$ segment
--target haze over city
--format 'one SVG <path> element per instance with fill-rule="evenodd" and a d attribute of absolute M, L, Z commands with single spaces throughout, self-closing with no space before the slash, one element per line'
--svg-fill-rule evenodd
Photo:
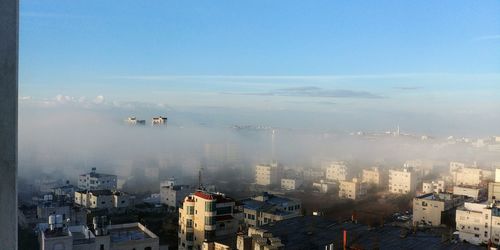
<path fill-rule="evenodd" d="M 83 234 L 96 239 L 86 246 L 60 249 L 119 249 L 120 244 L 139 249 L 258 249 L 363 249 L 423 248 L 468 249 L 499 245 L 499 229 L 493 226 L 487 231 L 473 232 L 477 226 L 460 214 L 489 212 L 495 219 L 497 187 L 500 183 L 500 3 L 496 1 L 329 1 L 98 1 L 24 0 L 19 5 L 18 199 L 21 218 L 19 236 L 26 240 L 22 249 L 44 249 L 63 236 Z M 122 229 L 127 228 L 141 239 L 136 242 L 119 237 Z M 61 215 L 68 221 L 58 223 Z M 306 229 L 293 227 L 302 223 Z"/>

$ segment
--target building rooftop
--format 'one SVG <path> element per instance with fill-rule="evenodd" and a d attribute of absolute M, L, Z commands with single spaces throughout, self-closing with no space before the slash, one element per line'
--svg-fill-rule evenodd
<path fill-rule="evenodd" d="M 219 193 L 215 193 L 202 190 L 197 190 L 194 195 L 204 199 L 211 200 L 216 200 L 217 204 L 218 203 L 235 202 L 235 200 L 231 198 L 227 197 L 223 194 Z"/>
<path fill-rule="evenodd" d="M 85 176 L 89 175 L 91 177 L 95 178 L 108 177 L 112 177 L 117 175 L 106 174 L 93 172 L 89 172 L 89 173 L 82 174 L 79 176 Z"/>
<path fill-rule="evenodd" d="M 108 230 L 110 237 L 111 243 L 118 243 L 128 241 L 143 240 L 153 238 L 158 238 L 157 236 L 139 223 L 131 223 L 127 224 L 111 225 Z"/>
<path fill-rule="evenodd" d="M 285 215 L 292 214 L 291 212 L 285 211 L 277 208 L 282 207 L 287 207 L 288 203 L 295 202 L 295 200 L 289 198 L 272 195 L 267 193 L 263 193 L 262 195 L 250 198 L 244 199 L 239 201 L 245 209 L 256 210 L 275 214 L 280 215 Z"/>
<path fill-rule="evenodd" d="M 53 238 L 58 237 L 71 236 L 69 232 L 66 228 L 56 228 L 53 230 L 51 230 L 47 228 L 43 231 L 45 238 Z"/>
<path fill-rule="evenodd" d="M 454 198 L 458 198 L 462 196 L 460 195 L 455 195 L 451 193 L 427 193 L 429 194 L 425 194 L 415 197 L 418 199 L 434 200 L 441 201 L 449 201 L 453 199 Z"/>
<path fill-rule="evenodd" d="M 406 229 L 389 225 L 377 228 L 370 228 L 364 225 L 352 223 L 337 223 L 333 220 L 319 216 L 302 216 L 276 222 L 260 227 L 260 229 L 271 233 L 274 237 L 278 237 L 287 249 L 324 249 L 325 245 L 333 243 L 336 249 L 341 249 L 343 244 L 343 231 L 345 230 L 347 234 L 347 248 L 362 249 L 371 249 L 375 248 L 386 249 L 469 249 L 473 250 L 478 249 L 483 249 L 482 247 L 464 243 L 452 243 L 448 241 L 442 243 L 442 237 L 439 233 L 431 231 L 426 232 L 404 233 Z"/>

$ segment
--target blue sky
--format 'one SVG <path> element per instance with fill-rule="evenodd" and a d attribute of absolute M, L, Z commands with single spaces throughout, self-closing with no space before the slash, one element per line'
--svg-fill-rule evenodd
<path fill-rule="evenodd" d="M 23 0 L 21 4 L 20 59 L 20 95 L 49 100 L 60 94 L 78 98 L 85 95 L 88 99 L 102 94 L 107 100 L 162 103 L 173 106 L 185 106 L 245 108 L 315 111 L 331 110 L 355 112 L 386 111 L 448 113 L 452 111 L 478 113 L 495 111 L 500 105 L 500 1 L 291 1 L 266 0 L 238 1 L 177 1 Z"/>

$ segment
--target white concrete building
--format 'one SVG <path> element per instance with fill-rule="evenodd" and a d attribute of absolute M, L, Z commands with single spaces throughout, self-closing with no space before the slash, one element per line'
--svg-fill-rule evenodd
<path fill-rule="evenodd" d="M 461 162 L 453 162 L 453 161 L 449 163 L 449 170 L 450 174 L 451 174 L 461 169 L 468 167 L 469 165 L 465 163 Z"/>
<path fill-rule="evenodd" d="M 484 176 L 486 171 L 486 175 L 490 175 L 487 173 L 490 172 L 479 168 L 471 168 L 467 167 L 458 170 L 452 173 L 453 180 L 455 185 L 470 186 L 478 186 L 486 176 Z"/>
<path fill-rule="evenodd" d="M 198 190 L 193 194 L 186 197 L 183 202 L 182 207 L 179 208 L 179 226 L 178 233 L 179 241 L 178 250 L 195 249 L 201 249 L 204 242 L 213 242 L 221 238 L 229 236 L 234 236 L 238 230 L 239 222 L 241 213 L 235 209 L 236 204 L 235 200 L 225 196 L 224 194 L 207 192 L 207 191 Z"/>
<path fill-rule="evenodd" d="M 340 181 L 342 181 L 347 180 L 351 178 L 351 174 L 346 163 L 344 162 L 332 162 L 326 169 L 326 171 L 325 176 L 327 180 Z"/>
<path fill-rule="evenodd" d="M 456 227 L 460 240 L 469 242 L 476 245 L 483 244 L 488 244 L 490 241 L 495 244 L 499 244 L 500 236 L 500 209 L 493 203 L 472 203 L 466 202 L 463 206 L 457 209 L 456 214 Z"/>
<path fill-rule="evenodd" d="M 272 185 L 280 185 L 281 183 L 281 179 L 283 172 L 283 168 L 279 163 L 275 162 L 271 163 L 273 164 L 260 164 L 256 166 L 256 170 L 255 181 L 257 185 L 267 186 Z"/>
<path fill-rule="evenodd" d="M 302 168 L 300 171 L 301 174 L 304 179 L 304 180 L 313 181 L 315 181 L 324 178 L 325 173 L 326 172 L 320 169 L 308 168 Z"/>
<path fill-rule="evenodd" d="M 160 116 L 158 117 L 154 117 L 152 118 L 152 122 L 151 122 L 153 126 L 166 126 L 167 124 L 167 122 L 168 118 L 166 117 Z"/>
<path fill-rule="evenodd" d="M 283 178 L 285 179 L 281 179 L 281 189 L 286 190 L 296 190 L 302 186 L 302 180 L 295 178 Z"/>
<path fill-rule="evenodd" d="M 414 225 L 419 225 L 438 226 L 444 223 L 444 218 L 452 216 L 455 209 L 460 206 L 464 204 L 466 197 L 461 195 L 454 195 L 450 193 L 432 193 L 419 196 L 413 199 L 413 221 Z M 449 218 L 450 222 L 454 218 Z"/>
<path fill-rule="evenodd" d="M 115 175 L 97 173 L 96 168 L 92 168 L 92 171 L 88 173 L 79 176 L 78 184 L 78 188 L 82 190 L 117 190 L 117 176 Z"/>
<path fill-rule="evenodd" d="M 492 202 L 498 200 L 500 200 L 500 169 L 498 168 L 496 168 L 495 173 L 495 181 L 493 182 L 488 183 L 488 202 Z"/>
<path fill-rule="evenodd" d="M 106 190 L 95 190 L 91 191 L 75 191 L 75 198 L 74 202 L 78 205 L 86 208 L 97 209 L 122 208 L 127 207 L 131 204 L 131 197 L 128 195 L 122 192 Z"/>
<path fill-rule="evenodd" d="M 446 182 L 443 180 L 435 180 L 431 181 L 427 181 L 422 183 L 422 193 L 426 194 L 431 193 L 438 193 L 445 192 L 447 187 L 446 186 Z"/>
<path fill-rule="evenodd" d="M 454 186 L 453 189 L 453 194 L 459 195 L 463 195 L 473 199 L 475 201 L 482 201 L 486 199 L 486 191 L 485 189 L 481 187 L 469 186 Z"/>
<path fill-rule="evenodd" d="M 119 250 L 130 249 L 159 250 L 159 238 L 140 223 L 134 223 L 111 225 L 98 224 L 94 223 L 94 229 L 92 230 L 83 225 L 73 226 L 66 226 L 60 215 L 52 215 L 49 219 L 49 227 L 41 231 L 39 236 L 40 250 Z"/>
<path fill-rule="evenodd" d="M 356 200 L 362 199 L 366 197 L 367 193 L 367 187 L 366 183 L 362 182 L 356 178 L 353 178 L 352 181 L 340 181 L 339 190 L 339 197 L 342 198 Z"/>
<path fill-rule="evenodd" d="M 404 168 L 400 170 L 389 170 L 389 183 L 388 187 L 390 193 L 399 194 L 407 194 L 415 192 L 418 179 L 416 174 L 410 168 Z"/>
<path fill-rule="evenodd" d="M 301 204 L 301 200 L 289 198 L 288 197 L 269 194 L 265 192 L 261 195 L 260 195 L 238 201 L 242 205 L 245 224 L 249 226 L 260 226 L 279 221 L 296 217 L 302 215 Z"/>
<path fill-rule="evenodd" d="M 384 180 L 382 172 L 378 167 L 373 167 L 369 169 L 363 169 L 362 174 L 362 182 L 364 182 L 370 185 L 373 185 L 380 186 L 384 184 Z"/>
<path fill-rule="evenodd" d="M 165 181 L 160 184 L 160 197 L 161 203 L 166 205 L 170 207 L 176 208 L 180 207 L 181 204 L 184 198 L 194 191 L 189 185 L 177 185 L 175 179 L 171 179 L 166 181 Z"/>
<path fill-rule="evenodd" d="M 414 173 L 419 174 L 418 178 L 422 178 L 432 172 L 434 168 L 434 162 L 430 160 L 427 160 L 418 159 L 414 160 L 408 160 L 402 165 L 406 168 L 412 168 Z"/>
<path fill-rule="evenodd" d="M 320 182 L 314 182 L 313 185 L 313 189 L 315 189 L 319 191 L 321 193 L 327 193 L 332 190 L 336 187 L 338 186 L 337 183 L 327 181 L 323 180 L 318 181 Z"/>
<path fill-rule="evenodd" d="M 145 125 L 145 120 L 140 120 L 135 117 L 129 117 L 125 120 L 126 124 L 133 126 L 138 125 Z"/>

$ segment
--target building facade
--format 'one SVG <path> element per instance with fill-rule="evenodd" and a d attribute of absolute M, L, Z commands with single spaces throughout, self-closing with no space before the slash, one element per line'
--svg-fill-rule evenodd
<path fill-rule="evenodd" d="M 367 184 L 363 182 L 362 182 L 356 178 L 354 178 L 350 181 L 340 181 L 339 190 L 339 198 L 342 198 L 356 200 L 365 198 L 367 194 Z"/>
<path fill-rule="evenodd" d="M 242 205 L 243 215 L 245 224 L 249 226 L 261 226 L 273 222 L 296 217 L 302 215 L 301 210 L 302 206 L 300 200 L 288 198 L 287 197 L 275 195 L 264 192 L 263 194 L 239 201 Z"/>
<path fill-rule="evenodd" d="M 117 176 L 108 174 L 97 173 L 96 168 L 92 168 L 92 171 L 88 173 L 79 176 L 78 184 L 78 188 L 81 190 L 117 190 Z"/>
<path fill-rule="evenodd" d="M 153 117 L 151 122 L 153 126 L 166 126 L 167 124 L 168 118 L 166 117 L 161 116 L 157 117 Z"/>
<path fill-rule="evenodd" d="M 486 194 L 485 189 L 481 187 L 467 186 L 454 186 L 453 189 L 453 194 L 459 195 L 463 195 L 467 197 L 471 198 L 475 201 L 482 201 L 486 199 Z"/>
<path fill-rule="evenodd" d="M 461 195 L 456 195 L 449 193 L 431 193 L 419 196 L 413 199 L 413 221 L 414 225 L 438 226 L 445 223 L 445 217 L 449 217 L 449 222 L 454 217 L 455 209 L 460 206 L 464 204 L 466 197 Z"/>
<path fill-rule="evenodd" d="M 281 189 L 286 190 L 296 190 L 302 186 L 302 180 L 294 178 L 295 179 L 289 178 L 283 179 L 281 179 Z"/>
<path fill-rule="evenodd" d="M 344 162 L 332 162 L 326 169 L 325 176 L 327 180 L 337 181 L 341 181 L 348 180 L 350 177 L 350 172 L 346 163 Z"/>
<path fill-rule="evenodd" d="M 426 194 L 429 193 L 438 193 L 445 192 L 446 190 L 446 182 L 443 180 L 434 180 L 432 181 L 427 181 L 422 183 L 422 193 Z"/>
<path fill-rule="evenodd" d="M 404 168 L 401 170 L 389 170 L 389 183 L 388 188 L 390 193 L 397 194 L 409 194 L 415 192 L 416 187 L 417 183 L 417 175 L 413 172 L 411 168 Z"/>
<path fill-rule="evenodd" d="M 159 250 L 159 238 L 153 233 L 140 223 L 134 223 L 110 225 L 98 225 L 94 222 L 94 229 L 91 230 L 84 225 L 70 226 L 65 225 L 61 218 L 57 215 L 53 215 L 49 220 L 49 228 L 41 231 L 39 235 L 40 250 L 121 250 L 130 249 Z"/>
<path fill-rule="evenodd" d="M 126 124 L 133 126 L 138 125 L 145 125 L 145 120 L 140 120 L 135 117 L 128 117 L 126 121 L 125 120 Z"/>
<path fill-rule="evenodd" d="M 186 196 L 179 210 L 179 229 L 178 233 L 179 241 L 178 249 L 182 250 L 187 249 L 201 249 L 204 242 L 214 242 L 219 238 L 235 235 L 238 229 L 240 213 L 236 208 L 236 202 L 231 198 L 225 196 L 225 194 L 208 192 L 203 190 L 198 190 L 193 195 Z"/>
<path fill-rule="evenodd" d="M 257 185 L 265 186 L 274 185 L 280 185 L 281 183 L 281 179 L 283 171 L 283 168 L 279 163 L 275 162 L 271 163 L 273 164 L 260 164 L 256 166 L 256 170 L 255 181 Z"/>
<path fill-rule="evenodd" d="M 178 185 L 175 183 L 175 179 L 170 179 L 170 180 L 162 182 L 160 186 L 160 199 L 161 203 L 166 205 L 170 207 L 179 208 L 184 198 L 189 195 L 192 191 L 195 191 L 188 185 Z"/>
<path fill-rule="evenodd" d="M 383 185 L 383 177 L 381 172 L 379 168 L 377 167 L 372 167 L 374 168 L 367 169 L 363 169 L 362 174 L 362 179 L 361 181 L 366 183 L 370 185 L 374 185 L 379 186 Z"/>
<path fill-rule="evenodd" d="M 333 182 L 322 180 L 318 181 L 320 182 L 314 182 L 312 185 L 313 188 L 321 193 L 326 193 L 330 192 L 335 189 L 338 185 L 338 184 Z"/>
<path fill-rule="evenodd" d="M 98 209 L 121 208 L 128 207 L 131 203 L 131 197 L 128 195 L 122 192 L 106 190 L 94 190 L 92 191 L 76 191 L 74 203 L 82 207 L 94 209 Z"/>
<path fill-rule="evenodd" d="M 495 244 L 499 244 L 500 236 L 500 210 L 494 202 L 490 204 L 486 203 L 472 203 L 466 202 L 463 206 L 457 209 L 456 214 L 456 229 L 458 232 L 459 237 L 461 241 L 466 241 L 472 244 L 480 245 L 481 244 L 487 244 L 491 242 Z"/>

